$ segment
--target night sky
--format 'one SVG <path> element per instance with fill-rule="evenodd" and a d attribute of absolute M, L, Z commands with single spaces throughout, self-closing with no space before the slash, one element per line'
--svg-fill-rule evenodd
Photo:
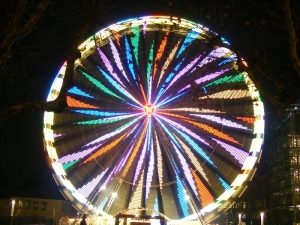
<path fill-rule="evenodd" d="M 46 153 L 43 146 L 43 114 L 36 114 L 27 116 L 17 117 L 10 121 L 8 121 L 0 126 L 1 140 L 1 188 L 5 189 L 2 193 L 3 196 L 25 193 L 29 192 L 29 196 L 36 188 L 44 189 L 46 186 L 51 193 L 47 194 L 53 194 L 53 197 L 60 197 L 60 194 L 51 173 L 51 169 L 46 160 Z"/>

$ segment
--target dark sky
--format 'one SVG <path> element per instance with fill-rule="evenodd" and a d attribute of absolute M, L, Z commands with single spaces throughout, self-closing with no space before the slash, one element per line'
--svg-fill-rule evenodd
<path fill-rule="evenodd" d="M 49 192 L 52 192 L 53 196 L 61 196 L 51 174 L 51 170 L 46 160 L 43 144 L 43 114 L 35 114 L 27 116 L 17 117 L 10 121 L 8 121 L 0 126 L 1 142 L 1 170 L 1 188 L 7 189 L 1 195 L 12 195 L 25 192 L 30 192 L 31 189 L 39 187 L 42 188 L 48 187 Z"/>

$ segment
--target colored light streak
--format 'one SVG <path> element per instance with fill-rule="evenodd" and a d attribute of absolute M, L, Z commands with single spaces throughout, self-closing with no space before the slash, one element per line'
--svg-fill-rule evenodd
<path fill-rule="evenodd" d="M 193 153 L 187 145 L 182 141 L 178 138 L 177 139 L 178 141 L 182 147 L 184 151 L 188 156 L 190 160 L 190 161 L 196 169 L 207 182 L 209 185 L 209 180 L 202 167 Z"/>
<path fill-rule="evenodd" d="M 111 91 L 106 87 L 99 81 L 91 76 L 85 72 L 81 70 L 79 70 L 81 73 L 83 75 L 97 87 L 104 92 L 119 99 L 123 100 L 125 100 Z"/>
<path fill-rule="evenodd" d="M 208 54 L 208 56 L 207 56 L 199 63 L 198 67 L 202 67 L 202 66 L 207 64 L 210 63 L 215 60 L 223 57 L 228 59 L 228 58 L 233 60 L 234 57 L 236 60 L 236 55 L 230 50 L 226 48 L 222 47 L 218 47 L 220 48 L 215 49 Z M 220 66 L 219 64 L 218 66 Z"/>
<path fill-rule="evenodd" d="M 96 109 L 100 107 L 95 106 L 85 103 L 84 103 L 69 96 L 67 96 L 67 103 L 69 107 L 80 108 L 94 108 Z"/>
<path fill-rule="evenodd" d="M 198 85 L 205 82 L 209 81 L 218 77 L 231 70 L 233 69 L 231 68 L 226 68 L 228 69 L 224 69 L 220 71 L 219 71 L 209 74 L 203 76 L 195 80 L 194 83 Z M 187 89 L 192 87 L 192 85 L 190 84 L 186 86 L 179 91 L 180 92 L 181 92 Z"/>
<path fill-rule="evenodd" d="M 255 124 L 253 123 L 257 120 L 256 119 L 255 117 L 234 117 L 237 118 L 239 120 L 241 120 L 248 123 L 253 124 Z"/>
<path fill-rule="evenodd" d="M 230 185 L 225 182 L 222 178 L 218 176 L 218 178 L 222 185 L 225 189 L 226 190 L 230 190 L 231 189 Z"/>
<path fill-rule="evenodd" d="M 86 115 L 101 116 L 105 117 L 112 116 L 125 115 L 130 113 L 109 112 L 96 110 L 69 110 L 72 112 L 86 114 Z"/>
<path fill-rule="evenodd" d="M 174 149 L 175 149 L 181 164 L 181 166 L 184 172 L 185 176 L 185 178 L 188 182 L 191 187 L 191 188 L 195 195 L 196 196 L 198 197 L 198 194 L 197 189 L 194 182 L 192 175 L 190 171 L 190 167 L 186 161 L 186 159 L 184 157 L 175 145 L 173 144 Z"/>
<path fill-rule="evenodd" d="M 189 92 L 190 91 L 187 91 L 176 95 L 172 97 L 170 97 L 170 96 L 165 99 L 157 104 L 156 108 L 160 108 L 168 103 L 173 102 L 171 101 L 175 100 Z"/>
<path fill-rule="evenodd" d="M 119 35 L 116 31 L 112 30 L 110 30 L 114 37 L 119 47 L 120 47 L 120 40 Z"/>
<path fill-rule="evenodd" d="M 97 48 L 99 54 L 108 71 L 109 71 L 112 77 L 120 84 L 124 87 L 125 87 L 121 80 L 120 80 L 118 75 L 114 72 L 114 69 L 109 60 L 102 50 L 99 48 Z"/>
<path fill-rule="evenodd" d="M 185 67 L 174 77 L 166 89 L 166 90 L 172 86 L 175 82 L 188 72 L 195 64 L 200 59 L 201 55 L 200 55 L 197 57 Z"/>
<path fill-rule="evenodd" d="M 201 200 L 202 207 L 205 207 L 210 204 L 214 202 L 214 199 L 212 195 L 201 180 L 197 175 L 195 171 L 193 170 L 191 170 L 192 174 L 198 189 L 200 198 Z"/>
<path fill-rule="evenodd" d="M 132 55 L 131 51 L 127 38 L 127 36 L 124 36 L 125 44 L 126 52 L 126 56 L 128 67 L 130 71 L 134 81 L 135 81 L 135 83 L 138 87 L 137 78 L 135 74 Z"/>
<path fill-rule="evenodd" d="M 156 103 L 164 92 L 166 91 L 167 87 L 167 85 L 170 81 L 174 75 L 177 70 L 179 69 L 183 62 L 185 58 L 184 58 L 175 66 L 174 71 L 175 72 L 171 72 L 168 76 L 166 80 L 164 82 L 159 92 L 156 96 L 154 103 Z"/>
<path fill-rule="evenodd" d="M 150 190 L 152 180 L 154 172 L 154 156 L 153 141 L 152 143 L 151 138 L 150 136 L 150 140 L 148 137 L 148 142 L 150 142 L 151 141 L 150 154 L 150 159 L 148 167 L 146 182 L 146 191 L 145 198 L 148 199 L 148 197 Z"/>
<path fill-rule="evenodd" d="M 175 56 L 177 50 L 181 41 L 182 40 L 179 40 L 170 53 L 162 68 L 159 78 L 157 85 L 157 86 L 159 85 L 161 81 L 163 76 L 167 70 L 168 67 L 171 62 Z"/>
<path fill-rule="evenodd" d="M 228 83 L 243 82 L 245 81 L 244 76 L 243 74 L 240 74 L 236 75 L 231 75 L 222 77 L 210 83 L 205 85 L 205 87 L 209 87 L 210 86 L 224 84 Z"/>
<path fill-rule="evenodd" d="M 186 117 L 175 114 L 168 113 L 164 112 L 159 112 L 162 114 L 167 115 L 173 117 L 180 118 L 187 122 L 196 126 L 207 131 L 212 134 L 221 138 L 229 141 L 241 145 L 238 142 L 229 136 L 218 130 L 205 124 L 200 123 L 191 121 L 188 117 Z"/>
<path fill-rule="evenodd" d="M 116 129 L 112 132 L 106 134 L 92 141 L 85 145 L 86 146 L 100 142 L 105 140 L 118 134 L 122 132 L 131 126 L 139 120 L 142 116 L 139 117 L 131 121 Z"/>
<path fill-rule="evenodd" d="M 114 59 L 115 59 L 116 64 L 118 68 L 121 72 L 128 82 L 129 82 L 129 80 L 126 74 L 122 65 L 122 63 L 117 49 L 111 39 L 109 39 L 110 46 L 113 54 Z"/>
<path fill-rule="evenodd" d="M 176 58 L 178 58 L 185 49 L 197 38 L 202 34 L 194 30 L 191 30 L 187 35 L 180 49 L 179 50 L 177 55 Z"/>
<path fill-rule="evenodd" d="M 100 156 L 108 151 L 112 149 L 112 147 L 118 145 L 127 135 L 130 131 L 128 131 L 126 132 L 118 138 L 117 138 L 112 142 L 109 144 L 105 146 L 104 146 L 94 153 L 83 162 L 84 163 L 86 163 Z"/>
<path fill-rule="evenodd" d="M 124 95 L 126 96 L 136 103 L 142 106 L 130 93 L 116 82 L 104 71 L 99 67 L 98 68 L 102 74 L 116 89 Z"/>
<path fill-rule="evenodd" d="M 162 41 L 157 52 L 154 62 L 155 62 L 153 72 L 153 81 L 155 78 L 158 65 L 158 63 L 160 60 L 162 56 L 166 46 L 169 32 L 170 31 L 166 32 L 165 36 L 164 36 Z"/>
<path fill-rule="evenodd" d="M 68 154 L 62 157 L 57 160 L 58 163 L 65 164 L 73 161 L 77 161 L 76 162 L 85 157 L 95 150 L 101 146 L 99 145 L 97 145 L 90 148 L 84 150 L 80 150 L 75 153 L 71 154 Z"/>
<path fill-rule="evenodd" d="M 188 202 L 186 201 L 185 196 L 184 188 L 181 182 L 181 180 L 177 174 L 176 176 L 177 190 L 178 194 L 179 202 L 182 210 L 185 217 L 187 217 L 189 214 L 188 210 L 189 210 Z"/>
<path fill-rule="evenodd" d="M 197 140 L 201 142 L 207 146 L 211 147 L 212 149 L 212 146 L 202 138 L 198 135 L 182 125 L 181 124 L 174 121 L 166 118 L 167 117 L 160 116 L 158 113 L 157 117 L 158 117 L 165 121 L 169 124 L 179 129 L 183 132 L 184 132 Z"/>
<path fill-rule="evenodd" d="M 141 170 L 142 166 L 144 162 L 145 157 L 147 148 L 147 142 L 144 142 L 144 144 L 140 155 L 139 158 L 138 164 L 137 164 L 134 177 L 133 182 L 132 189 L 136 183 L 137 180 Z"/>
<path fill-rule="evenodd" d="M 153 65 L 153 53 L 154 41 L 153 41 L 151 46 L 148 59 L 147 64 L 147 70 L 146 77 L 147 81 L 148 99 L 148 103 L 150 103 L 151 99 L 151 85 L 152 79 L 150 79 L 151 74 Z"/>
<path fill-rule="evenodd" d="M 77 188 L 78 193 L 82 194 L 83 196 L 88 197 L 91 193 L 98 185 L 100 181 L 103 177 L 108 169 L 107 167 L 106 170 L 102 171 L 102 173 L 97 176 L 97 177 L 85 184 L 81 187 L 78 190 Z"/>
<path fill-rule="evenodd" d="M 196 117 L 198 117 L 203 118 L 220 124 L 224 125 L 224 126 L 236 128 L 246 130 L 251 130 L 246 127 L 242 125 L 227 119 L 211 115 L 197 114 L 189 114 Z"/>
<path fill-rule="evenodd" d="M 78 88 L 78 87 L 75 86 L 68 90 L 68 93 L 70 93 L 74 94 L 79 95 L 90 98 L 96 98 L 90 95 Z"/>
<path fill-rule="evenodd" d="M 211 138 L 215 141 L 224 148 L 225 148 L 225 150 L 231 154 L 241 165 L 243 165 L 246 159 L 249 154 L 246 152 L 242 150 L 225 143 L 221 141 L 214 138 Z"/>
<path fill-rule="evenodd" d="M 209 95 L 208 95 L 204 97 L 199 97 L 199 99 L 208 99 L 206 98 L 215 99 L 235 99 L 246 98 L 250 97 L 250 93 L 249 90 L 224 90 L 226 91 L 222 91 Z"/>
<path fill-rule="evenodd" d="M 201 156 L 214 167 L 216 168 L 216 164 L 215 166 L 214 164 L 211 160 L 197 143 L 187 135 L 184 133 L 175 128 L 178 133 L 185 139 L 190 146 L 192 146 L 193 149 Z"/>
<path fill-rule="evenodd" d="M 161 150 L 158 140 L 157 133 L 155 132 L 156 147 L 157 155 L 157 166 L 159 182 L 160 189 L 162 190 L 163 186 L 162 188 L 163 180 L 163 171 L 162 154 Z"/>
<path fill-rule="evenodd" d="M 139 26 L 136 26 L 132 27 L 133 36 L 131 36 L 131 40 L 132 44 L 134 47 L 134 49 L 133 50 L 136 61 L 137 66 L 139 66 L 138 60 L 138 56 L 139 42 L 140 34 L 140 30 Z"/>
<path fill-rule="evenodd" d="M 146 124 L 143 128 L 142 132 L 138 140 L 136 141 L 135 146 L 131 155 L 130 156 L 129 160 L 128 160 L 126 165 L 124 169 L 123 170 L 122 177 L 124 177 L 127 173 L 131 165 L 132 164 L 135 157 L 139 150 L 143 140 L 144 140 L 147 129 L 147 128 Z"/>
<path fill-rule="evenodd" d="M 139 114 L 124 115 L 120 116 L 115 116 L 113 117 L 100 119 L 92 120 L 85 121 L 75 122 L 72 124 L 87 125 L 104 124 L 108 124 L 113 123 L 126 119 L 133 117 L 135 117 L 139 115 L 141 115 L 141 113 L 137 113 Z"/>
<path fill-rule="evenodd" d="M 144 178 L 144 171 L 143 169 L 142 174 L 141 173 L 140 179 L 135 191 L 133 192 L 133 196 L 130 203 L 129 204 L 129 208 L 137 208 L 141 206 L 140 204 L 142 199 L 143 188 Z"/>

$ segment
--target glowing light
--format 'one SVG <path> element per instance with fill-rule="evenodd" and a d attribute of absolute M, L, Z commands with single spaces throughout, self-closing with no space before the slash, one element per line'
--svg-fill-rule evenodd
<path fill-rule="evenodd" d="M 106 87 L 99 81 L 91 76 L 85 72 L 81 70 L 79 70 L 82 74 L 83 75 L 89 80 L 96 86 L 106 93 L 119 99 L 123 100 L 125 100 L 114 93 Z"/>
<path fill-rule="evenodd" d="M 67 103 L 69 107 L 80 108 L 99 108 L 99 107 L 84 103 L 69 96 L 67 96 Z"/>
<path fill-rule="evenodd" d="M 137 66 L 139 65 L 138 60 L 138 51 L 139 47 L 138 46 L 139 44 L 140 30 L 139 26 L 134 26 L 136 27 L 132 27 L 133 36 L 131 37 L 131 41 L 134 47 L 134 51 L 133 49 L 135 57 Z"/>
<path fill-rule="evenodd" d="M 144 111 L 147 115 L 151 115 L 155 112 L 155 108 L 154 105 L 150 104 L 148 104 L 144 106 Z"/>
<path fill-rule="evenodd" d="M 197 186 L 198 188 L 199 194 L 201 201 L 202 206 L 205 207 L 212 203 L 214 200 L 213 196 L 212 195 L 199 178 L 195 172 L 195 171 L 191 170 L 193 171 L 191 171 L 194 178 Z"/>
<path fill-rule="evenodd" d="M 78 87 L 75 86 L 73 87 L 67 91 L 69 92 L 67 93 L 70 93 L 83 96 L 90 98 L 96 98 L 90 95 L 78 88 Z"/>
<path fill-rule="evenodd" d="M 165 48 L 166 44 L 167 44 L 167 40 L 169 32 L 166 32 L 166 33 L 161 43 L 157 52 L 157 54 L 154 61 L 155 61 L 155 63 L 153 73 L 153 80 L 155 77 L 156 73 L 159 60 L 160 60 Z"/>

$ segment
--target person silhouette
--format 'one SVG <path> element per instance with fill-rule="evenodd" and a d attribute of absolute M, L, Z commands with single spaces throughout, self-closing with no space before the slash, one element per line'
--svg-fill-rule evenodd
<path fill-rule="evenodd" d="M 82 219 L 80 223 L 80 225 L 87 225 L 86 220 L 87 215 L 85 214 L 83 214 Z"/>

